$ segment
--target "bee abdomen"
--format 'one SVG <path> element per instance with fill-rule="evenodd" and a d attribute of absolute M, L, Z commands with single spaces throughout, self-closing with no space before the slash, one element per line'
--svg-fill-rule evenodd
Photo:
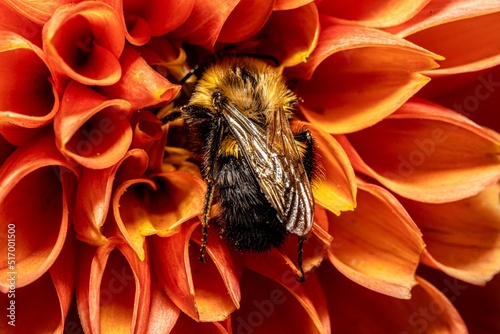
<path fill-rule="evenodd" d="M 229 245 L 241 251 L 266 251 L 272 248 L 281 246 L 285 240 L 287 233 L 285 225 L 279 221 L 276 215 L 276 211 L 267 201 L 252 173 L 250 168 L 242 157 L 226 156 L 219 161 L 220 171 L 216 177 L 215 182 L 219 213 L 215 220 L 221 237 L 227 241 Z"/>

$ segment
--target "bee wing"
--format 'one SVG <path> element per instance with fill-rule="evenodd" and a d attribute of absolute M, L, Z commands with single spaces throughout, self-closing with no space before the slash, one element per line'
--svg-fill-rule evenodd
<path fill-rule="evenodd" d="M 271 205 L 277 210 L 278 218 L 285 224 L 289 232 L 302 236 L 308 233 L 313 225 L 314 203 L 310 182 L 304 169 L 300 155 L 287 120 L 282 109 L 277 110 L 267 132 L 256 125 L 247 118 L 234 106 L 226 102 L 222 102 L 222 114 L 231 132 L 237 141 L 243 155 L 249 163 L 262 191 Z"/>

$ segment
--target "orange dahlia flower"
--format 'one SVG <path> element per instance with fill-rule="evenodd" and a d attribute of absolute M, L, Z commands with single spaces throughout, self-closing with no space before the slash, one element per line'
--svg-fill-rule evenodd
<path fill-rule="evenodd" d="M 500 1 L 475 0 L 363 1 L 254 0 L 120 1 L 44 1 L 10 0 L 0 3 L 0 277 L 0 333 L 468 333 L 500 333 L 500 204 L 500 117 Z M 164 125 L 159 119 L 180 102 L 196 78 L 190 78 L 183 87 L 177 83 L 207 55 L 230 51 L 271 56 L 278 60 L 280 69 L 301 101 L 291 128 L 308 128 L 313 135 L 322 176 L 314 182 L 315 222 L 303 253 L 304 284 L 297 282 L 296 238 L 289 236 L 283 247 L 263 253 L 241 253 L 234 250 L 209 226 L 208 263 L 198 261 L 201 234 L 200 217 L 207 188 L 193 154 L 184 148 L 191 138 L 179 121 Z"/>

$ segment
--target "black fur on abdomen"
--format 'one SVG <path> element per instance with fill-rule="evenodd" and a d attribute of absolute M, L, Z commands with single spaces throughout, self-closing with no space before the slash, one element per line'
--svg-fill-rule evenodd
<path fill-rule="evenodd" d="M 221 236 L 230 245 L 240 251 L 252 251 L 261 252 L 282 245 L 288 233 L 284 224 L 280 222 L 276 215 L 276 210 L 269 204 L 259 186 L 249 166 L 244 158 L 232 156 L 219 157 L 219 172 L 215 177 L 215 192 L 216 200 L 219 206 L 219 213 L 214 219 Z"/>

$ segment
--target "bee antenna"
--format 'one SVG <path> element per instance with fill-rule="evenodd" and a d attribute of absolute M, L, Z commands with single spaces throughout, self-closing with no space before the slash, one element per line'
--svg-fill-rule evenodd
<path fill-rule="evenodd" d="M 302 260 L 303 254 L 303 247 L 304 243 L 307 239 L 307 237 L 299 236 L 298 240 L 299 242 L 299 246 L 297 251 L 298 255 L 297 263 L 299 271 L 300 271 L 300 276 L 298 277 L 296 277 L 296 281 L 301 283 L 305 281 L 305 276 L 303 268 Z"/>

